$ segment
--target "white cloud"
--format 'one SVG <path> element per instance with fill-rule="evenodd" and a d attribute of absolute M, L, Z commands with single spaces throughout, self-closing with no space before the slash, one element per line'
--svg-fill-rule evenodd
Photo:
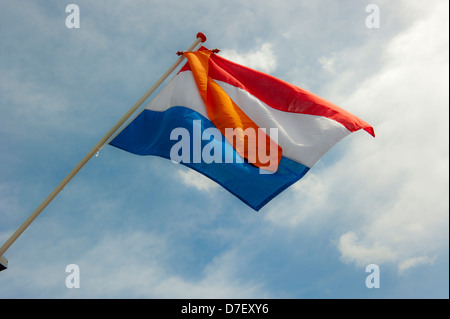
<path fill-rule="evenodd" d="M 344 262 L 362 266 L 372 263 L 388 263 L 397 267 L 400 273 L 416 265 L 425 265 L 448 249 L 449 156 L 448 139 L 449 122 L 448 77 L 448 2 L 432 2 L 434 8 L 405 31 L 392 39 L 381 53 L 384 63 L 380 69 L 366 80 L 354 83 L 353 93 L 346 98 L 341 98 L 337 103 L 365 120 L 374 126 L 377 137 L 372 140 L 364 131 L 353 134 L 335 147 L 344 147 L 341 159 L 325 170 L 320 166 L 311 170 L 316 176 L 306 177 L 289 190 L 293 198 L 285 203 L 281 202 L 267 214 L 267 219 L 277 225 L 303 227 L 332 230 L 331 235 Z M 347 91 L 349 82 L 336 79 L 334 91 Z M 431 4 L 415 2 L 416 11 Z M 329 63 L 324 58 L 323 62 L 328 68 Z"/>
<path fill-rule="evenodd" d="M 335 73 L 336 69 L 335 71 L 336 56 L 334 55 L 333 55 L 329 57 L 322 56 L 324 57 L 319 58 L 319 60 L 318 61 L 324 70 L 331 73 Z"/>
<path fill-rule="evenodd" d="M 428 264 L 432 265 L 434 262 L 435 258 L 430 258 L 426 256 L 422 256 L 420 257 L 414 257 L 406 260 L 400 263 L 398 267 L 399 273 L 400 275 L 404 274 L 407 270 L 413 267 L 420 265 Z"/>
<path fill-rule="evenodd" d="M 296 183 L 289 188 L 289 192 L 294 196 L 294 200 L 290 200 L 284 201 L 280 200 L 271 202 L 268 210 L 264 215 L 265 219 L 279 226 L 292 228 L 309 222 L 313 219 L 320 219 L 330 214 L 326 210 L 329 200 L 329 191 L 325 181 L 318 176 L 313 172 L 309 172 L 302 180 Z M 317 212 L 321 211 L 321 217 L 317 217 Z"/>
<path fill-rule="evenodd" d="M 209 193 L 217 189 L 219 185 L 210 179 L 199 173 L 191 169 L 185 169 L 187 168 L 178 170 L 178 174 L 182 181 L 185 185 L 192 186 L 196 188 L 200 191 Z"/>
<path fill-rule="evenodd" d="M 246 66 L 266 73 L 270 73 L 276 70 L 277 64 L 275 55 L 273 52 L 271 44 L 266 42 L 261 45 L 259 49 L 256 49 L 246 53 L 241 53 L 234 50 L 221 50 L 220 55 L 236 63 L 241 64 Z"/>
<path fill-rule="evenodd" d="M 340 236 L 338 248 L 344 260 L 360 265 L 367 262 L 370 255 L 379 262 L 391 262 L 397 264 L 401 272 L 415 264 L 430 260 L 431 256 L 448 245 L 448 21 L 448 2 L 434 2 L 434 10 L 428 15 L 389 43 L 386 50 L 386 63 L 381 71 L 363 83 L 345 103 L 368 114 L 366 120 L 374 124 L 377 137 L 375 142 L 354 138 L 350 152 L 337 168 L 340 173 L 335 182 L 347 181 L 346 192 L 353 193 L 347 204 L 362 207 L 362 213 L 366 221 L 364 225 Z M 346 162 L 353 163 L 349 168 Z"/>
<path fill-rule="evenodd" d="M 129 233 L 122 233 L 116 236 L 107 236 L 86 252 L 79 262 L 81 289 L 77 291 L 67 289 L 64 297 L 76 297 L 78 293 L 87 298 L 112 298 L 125 295 L 131 298 L 255 298 L 264 295 L 264 291 L 256 284 L 235 279 L 237 268 L 240 262 L 240 257 L 232 250 L 226 251 L 211 260 L 203 269 L 199 270 L 200 276 L 195 278 L 186 277 L 171 270 L 170 259 L 177 250 L 172 247 L 168 240 L 154 233 L 133 232 Z"/>
<path fill-rule="evenodd" d="M 28 297 L 38 298 L 257 298 L 268 297 L 262 283 L 244 279 L 239 276 L 241 266 L 246 263 L 246 258 L 233 249 L 218 252 L 205 264 L 195 269 L 194 274 L 179 267 L 180 259 L 179 255 L 192 253 L 183 252 L 182 249 L 192 249 L 189 245 L 173 242 L 169 235 L 148 231 L 144 232 L 134 230 L 111 232 L 100 230 L 101 234 L 97 241 L 85 238 L 61 238 L 55 241 L 53 236 L 51 245 L 38 240 L 21 248 L 19 255 L 9 254 L 9 268 L 1 277 L 2 290 L 0 292 L 0 298 Z M 68 289 L 64 284 L 68 275 L 65 271 L 67 264 L 76 264 L 80 271 L 80 289 Z M 40 231 L 47 229 L 51 232 L 55 227 L 55 222 L 40 223 Z M 182 264 L 189 268 L 190 262 L 183 260 Z"/>
<path fill-rule="evenodd" d="M 375 262 L 379 264 L 387 261 L 391 261 L 396 258 L 396 254 L 390 248 L 390 247 L 377 242 L 373 243 L 364 243 L 358 242 L 358 236 L 353 232 L 347 232 L 341 236 L 338 244 L 338 248 L 341 253 L 341 257 L 344 262 L 353 262 L 362 267 Z"/>
<path fill-rule="evenodd" d="M 266 297 L 266 293 L 262 289 L 259 283 L 245 283 L 235 277 L 238 271 L 237 267 L 240 263 L 241 257 L 237 255 L 236 251 L 230 250 L 213 259 L 204 269 L 203 274 L 203 278 L 197 282 L 185 279 L 178 276 L 169 277 L 161 281 L 155 288 L 157 296 L 161 298 L 259 298 Z"/>

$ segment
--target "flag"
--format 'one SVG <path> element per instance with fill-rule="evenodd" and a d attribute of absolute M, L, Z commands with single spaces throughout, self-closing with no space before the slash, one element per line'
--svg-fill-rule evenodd
<path fill-rule="evenodd" d="M 184 53 L 188 61 L 182 68 L 152 100 L 138 116 L 111 141 L 111 145 L 135 154 L 160 156 L 189 167 L 215 181 L 252 208 L 257 211 L 288 187 L 303 177 L 318 160 L 333 146 L 350 133 L 363 129 L 374 137 L 374 130 L 370 125 L 347 111 L 312 93 L 276 78 L 225 59 L 212 51 L 202 47 L 197 51 Z"/>

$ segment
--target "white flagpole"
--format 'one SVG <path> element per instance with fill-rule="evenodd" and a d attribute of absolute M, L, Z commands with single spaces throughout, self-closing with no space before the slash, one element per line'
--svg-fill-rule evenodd
<path fill-rule="evenodd" d="M 184 55 L 181 55 L 177 60 L 160 78 L 130 109 L 106 134 L 85 156 L 61 182 L 36 209 L 18 228 L 3 245 L 0 249 L 0 257 L 2 257 L 5 252 L 24 231 L 57 195 L 66 185 L 81 169 L 105 144 L 114 134 L 132 115 L 143 103 L 168 77 L 181 63 L 184 59 Z M 187 50 L 188 51 L 192 51 L 201 43 L 206 41 L 206 36 L 202 33 L 198 33 L 197 38 Z"/>

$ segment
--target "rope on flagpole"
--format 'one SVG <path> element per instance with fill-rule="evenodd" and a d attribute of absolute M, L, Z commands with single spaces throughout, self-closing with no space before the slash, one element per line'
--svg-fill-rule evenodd
<path fill-rule="evenodd" d="M 3 255 L 6 251 L 25 230 L 47 206 L 67 184 L 81 169 L 106 143 L 114 134 L 133 114 L 156 90 L 182 62 L 185 57 L 181 55 L 175 62 L 155 83 L 122 117 L 105 135 L 85 156 L 73 169 L 34 211 L 7 240 L 0 249 L 0 260 L 4 259 Z M 192 51 L 201 43 L 206 41 L 206 37 L 203 33 L 199 32 L 196 37 L 196 39 L 186 51 Z M 1 271 L 7 267 L 0 268 Z"/>

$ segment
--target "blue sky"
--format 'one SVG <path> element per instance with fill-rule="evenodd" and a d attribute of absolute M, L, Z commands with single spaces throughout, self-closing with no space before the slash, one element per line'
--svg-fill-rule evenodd
<path fill-rule="evenodd" d="M 2 244 L 63 178 L 178 57 L 174 54 L 190 45 L 200 30 L 208 36 L 206 47 L 221 49 L 222 56 L 268 73 L 320 95 L 359 116 L 375 128 L 376 140 L 362 131 L 350 135 L 332 149 L 299 181 L 256 213 L 220 187 L 194 172 L 161 158 L 136 156 L 106 145 L 66 187 L 5 254 L 10 268 L 0 273 L 0 298 L 449 298 L 449 194 L 448 1 L 284 1 L 72 1 L 0 1 L 0 239 Z M 81 28 L 66 29 L 66 7 L 71 2 L 80 7 Z M 380 289 L 367 289 L 365 266 L 376 263 L 380 269 Z M 366 8 L 372 2 L 380 8 L 380 28 L 366 28 Z M 68 289 L 65 283 L 69 263 L 80 267 L 80 289 Z"/>

